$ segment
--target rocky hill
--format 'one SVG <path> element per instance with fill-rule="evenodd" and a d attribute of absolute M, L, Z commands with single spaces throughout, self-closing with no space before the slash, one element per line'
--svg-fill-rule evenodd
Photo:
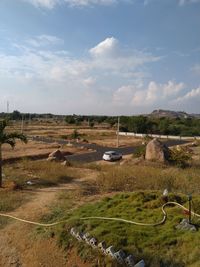
<path fill-rule="evenodd" d="M 151 113 L 148 115 L 151 117 L 161 118 L 161 117 L 178 118 L 189 118 L 196 117 L 200 118 L 200 114 L 189 114 L 183 111 L 174 111 L 158 109 L 156 110 L 155 110 Z"/>

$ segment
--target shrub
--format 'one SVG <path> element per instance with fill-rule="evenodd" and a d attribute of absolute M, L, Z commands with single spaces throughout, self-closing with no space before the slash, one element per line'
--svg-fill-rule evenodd
<path fill-rule="evenodd" d="M 80 137 L 80 135 L 77 129 L 74 129 L 73 133 L 71 134 L 71 138 L 74 139 L 76 139 Z"/>
<path fill-rule="evenodd" d="M 180 147 L 178 148 L 174 148 L 170 150 L 169 157 L 169 161 L 177 166 L 181 168 L 187 167 L 188 166 L 188 162 L 192 159 L 192 153 L 188 150 L 186 148 Z"/>
<path fill-rule="evenodd" d="M 60 138 L 63 139 L 68 139 L 68 135 L 60 135 Z"/>
<path fill-rule="evenodd" d="M 145 157 L 146 147 L 146 145 L 142 145 L 142 146 L 137 147 L 133 155 L 133 157 L 141 157 L 141 156 Z"/>

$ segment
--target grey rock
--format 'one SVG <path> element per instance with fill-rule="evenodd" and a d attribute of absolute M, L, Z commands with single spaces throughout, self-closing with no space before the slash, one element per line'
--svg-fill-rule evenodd
<path fill-rule="evenodd" d="M 151 161 L 165 162 L 168 161 L 169 157 L 169 149 L 161 142 L 156 138 L 155 138 L 149 142 L 146 147 L 145 159 Z"/>
<path fill-rule="evenodd" d="M 183 219 L 176 227 L 176 229 L 180 230 L 193 231 L 197 231 L 197 228 L 193 225 L 189 223 L 188 219 Z"/>

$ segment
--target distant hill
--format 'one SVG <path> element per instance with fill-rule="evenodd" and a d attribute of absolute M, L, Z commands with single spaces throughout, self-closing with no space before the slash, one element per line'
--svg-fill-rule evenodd
<path fill-rule="evenodd" d="M 152 113 L 148 114 L 148 116 L 153 117 L 159 118 L 163 117 L 176 118 L 194 118 L 192 117 L 200 118 L 200 114 L 189 114 L 183 111 L 174 111 L 158 109 L 156 111 L 155 109 Z"/>

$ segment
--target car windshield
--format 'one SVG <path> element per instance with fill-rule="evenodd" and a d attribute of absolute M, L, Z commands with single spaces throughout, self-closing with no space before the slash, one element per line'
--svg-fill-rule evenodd
<path fill-rule="evenodd" d="M 113 151 L 108 151 L 110 152 L 106 152 L 103 154 L 108 155 L 117 155 L 117 153 Z"/>

